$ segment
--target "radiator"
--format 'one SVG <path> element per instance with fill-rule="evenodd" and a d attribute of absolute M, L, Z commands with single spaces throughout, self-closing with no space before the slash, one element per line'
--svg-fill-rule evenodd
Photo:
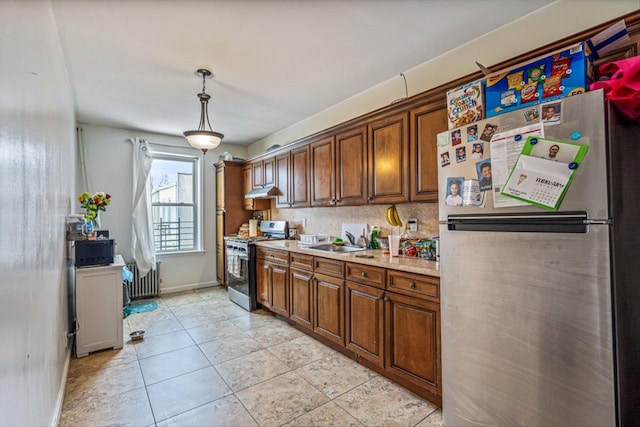
<path fill-rule="evenodd" d="M 160 262 L 156 262 L 156 268 L 151 270 L 145 275 L 141 277 L 135 262 L 126 263 L 127 268 L 133 273 L 133 282 L 125 281 L 128 290 L 129 298 L 132 300 L 146 298 L 155 296 L 159 296 L 160 280 Z"/>

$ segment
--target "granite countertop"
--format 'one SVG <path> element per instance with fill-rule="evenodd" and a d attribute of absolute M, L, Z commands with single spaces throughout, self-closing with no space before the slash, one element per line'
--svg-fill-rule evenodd
<path fill-rule="evenodd" d="M 440 277 L 440 270 L 439 262 L 425 260 L 420 258 L 403 256 L 392 257 L 381 250 L 367 250 L 344 253 L 338 253 L 330 252 L 314 249 L 310 249 L 308 244 L 301 244 L 295 240 L 276 240 L 274 241 L 262 241 L 256 242 L 257 246 L 282 250 L 350 262 L 398 270 L 436 277 Z M 371 255 L 373 258 L 368 258 L 356 257 L 356 255 Z"/>

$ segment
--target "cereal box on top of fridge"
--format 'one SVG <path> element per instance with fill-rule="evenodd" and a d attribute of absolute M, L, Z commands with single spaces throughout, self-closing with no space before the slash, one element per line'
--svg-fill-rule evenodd
<path fill-rule="evenodd" d="M 546 56 L 537 58 L 527 63 L 518 65 L 512 68 L 489 75 L 485 80 L 485 106 L 487 118 L 522 108 L 565 97 L 585 92 L 592 74 L 592 58 L 587 44 L 582 42 L 556 51 Z"/>
<path fill-rule="evenodd" d="M 466 125 L 484 119 L 483 98 L 483 80 L 478 80 L 448 91 L 446 96 L 447 100 L 448 129 L 452 129 Z"/>

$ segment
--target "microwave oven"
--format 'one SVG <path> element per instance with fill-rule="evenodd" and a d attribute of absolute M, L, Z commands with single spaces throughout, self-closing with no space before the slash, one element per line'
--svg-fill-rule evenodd
<path fill-rule="evenodd" d="M 95 240 L 78 240 L 74 241 L 72 253 L 73 255 L 73 260 L 76 267 L 102 266 L 112 264 L 115 256 L 115 243 L 114 239 L 99 239 Z"/>

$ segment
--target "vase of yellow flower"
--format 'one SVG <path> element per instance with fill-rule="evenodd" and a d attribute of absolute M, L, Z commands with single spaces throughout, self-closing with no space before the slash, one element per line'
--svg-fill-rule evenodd
<path fill-rule="evenodd" d="M 86 228 L 89 235 L 92 235 L 95 230 L 99 229 L 99 213 L 102 211 L 106 211 L 106 206 L 111 202 L 111 195 L 103 192 L 98 192 L 92 195 L 87 192 L 78 195 L 78 200 L 80 203 L 82 208 L 86 209 L 84 214 L 84 218 L 87 224 Z"/>

